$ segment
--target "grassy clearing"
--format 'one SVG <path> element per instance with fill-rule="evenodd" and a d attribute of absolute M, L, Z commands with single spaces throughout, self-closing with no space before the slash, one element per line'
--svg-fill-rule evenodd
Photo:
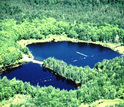
<path fill-rule="evenodd" d="M 12 105 L 16 105 L 24 103 L 26 103 L 27 100 L 31 98 L 31 96 L 29 95 L 24 95 L 18 94 L 8 100 L 4 100 L 1 102 L 0 103 L 0 107 L 10 107 Z"/>
<path fill-rule="evenodd" d="M 112 100 L 108 99 L 109 100 L 103 99 L 99 99 L 101 100 L 96 101 L 91 104 L 88 104 L 84 105 L 86 104 L 81 104 L 80 107 L 111 107 L 109 106 L 114 107 L 115 107 L 115 104 L 118 104 L 123 103 L 124 105 L 124 100 L 120 99 L 116 99 Z"/>

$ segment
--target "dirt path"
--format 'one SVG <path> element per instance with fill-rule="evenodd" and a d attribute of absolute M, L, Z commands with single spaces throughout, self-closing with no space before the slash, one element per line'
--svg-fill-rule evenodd
<path fill-rule="evenodd" d="M 23 55 L 23 60 L 27 62 L 31 62 L 36 63 L 42 65 L 44 64 L 42 63 L 44 62 L 35 60 L 32 58 L 27 57 L 24 53 Z"/>

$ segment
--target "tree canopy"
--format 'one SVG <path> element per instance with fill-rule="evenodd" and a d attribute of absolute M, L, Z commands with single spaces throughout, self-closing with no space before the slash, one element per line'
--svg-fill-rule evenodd
<path fill-rule="evenodd" d="M 12 64 L 17 64 L 22 57 L 23 53 L 28 55 L 29 51 L 27 47 L 24 47 L 18 44 L 18 41 L 22 40 L 39 39 L 43 40 L 48 38 L 54 35 L 58 36 L 62 35 L 69 38 L 74 38 L 80 40 L 98 42 L 96 41 L 107 43 L 119 43 L 124 46 L 124 0 L 0 0 L 0 72 L 4 67 L 14 65 Z M 33 106 L 64 107 L 76 107 L 83 103 L 88 104 L 100 99 L 113 99 L 117 98 L 120 99 L 124 99 L 124 57 L 118 57 L 111 60 L 103 60 L 102 62 L 98 62 L 92 70 L 89 66 L 84 67 L 80 67 L 69 65 L 62 61 L 53 58 L 49 58 L 44 61 L 44 67 L 50 68 L 60 75 L 66 78 L 74 81 L 81 84 L 81 87 L 78 89 L 69 91 L 57 89 L 51 86 L 47 87 L 35 87 L 26 82 L 24 83 L 21 81 L 15 79 L 9 80 L 5 77 L 0 80 L 0 102 L 1 100 L 0 106 L 4 105 L 6 104 L 6 100 L 10 100 L 10 98 L 24 96 L 25 102 L 23 102 L 16 104 L 11 103 L 10 107 L 21 106 Z M 117 106 L 124 106 L 124 102 L 120 104 L 117 104 Z"/>

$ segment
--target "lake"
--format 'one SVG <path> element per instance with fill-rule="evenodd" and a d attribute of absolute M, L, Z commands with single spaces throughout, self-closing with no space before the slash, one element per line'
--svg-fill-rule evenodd
<path fill-rule="evenodd" d="M 101 62 L 104 59 L 111 59 L 121 55 L 120 54 L 108 48 L 103 47 L 99 45 L 89 44 L 85 43 L 81 43 L 63 42 L 51 42 L 49 43 L 40 43 L 28 45 L 28 47 L 30 51 L 33 55 L 35 60 L 42 61 L 47 58 L 49 57 L 53 57 L 64 61 L 68 64 L 71 64 L 77 66 L 81 66 L 83 67 L 89 65 L 92 69 L 97 62 Z M 31 63 L 24 63 L 23 66 L 13 70 L 10 72 L 1 76 L 1 77 L 6 76 L 7 76 L 8 79 L 11 79 L 15 77 L 20 80 L 28 82 L 35 86 L 38 84 L 41 86 L 47 86 L 51 85 L 56 88 L 64 89 L 68 90 L 72 89 L 73 90 L 77 88 L 76 84 L 73 82 L 65 79 L 60 76 L 57 76 L 53 74 L 48 70 L 37 64 Z"/>

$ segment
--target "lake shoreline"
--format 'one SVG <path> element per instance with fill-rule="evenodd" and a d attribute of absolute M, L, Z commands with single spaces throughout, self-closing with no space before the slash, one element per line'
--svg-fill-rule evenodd
<path fill-rule="evenodd" d="M 20 60 L 18 63 L 12 64 L 8 66 L 4 66 L 6 67 L 2 66 L 0 69 L 0 75 L 4 74 L 5 73 L 10 70 L 17 68 L 23 65 L 23 64 Z"/>
<path fill-rule="evenodd" d="M 55 71 L 52 69 L 48 67 L 42 66 L 46 69 L 50 71 L 49 72 L 57 76 L 61 76 L 63 78 L 68 81 L 70 81 L 74 83 L 77 89 L 80 87 L 81 87 L 81 83 L 75 81 L 71 79 L 65 77 L 59 74 Z"/>
<path fill-rule="evenodd" d="M 19 44 L 24 47 L 31 44 L 38 43 L 54 42 L 61 42 L 63 41 L 75 43 L 84 43 L 93 44 L 100 45 L 107 48 L 112 49 L 114 51 L 116 51 L 121 54 L 124 55 L 124 46 L 121 46 L 121 44 L 108 43 L 104 43 L 97 41 L 98 42 L 86 41 L 80 40 L 72 38 L 70 38 L 62 36 L 54 36 L 47 38 L 43 40 L 29 39 L 31 40 L 21 40 L 17 42 Z M 17 66 L 19 67 L 21 62 L 22 65 L 24 62 L 32 62 L 31 60 L 35 59 L 34 58 L 34 57 L 30 51 L 29 55 L 31 56 L 30 60 L 28 59 L 30 57 L 27 56 L 28 58 L 25 58 L 24 57 L 16 63 L 15 64 L 11 64 L 11 65 L 4 67 L 3 65 L 0 69 L 0 73 L 4 72 L 6 70 L 10 67 L 12 69 L 17 67 Z M 26 56 L 27 55 L 23 54 L 24 55 Z M 38 62 L 37 64 L 39 64 Z M 41 63 L 40 65 L 42 65 Z"/>
<path fill-rule="evenodd" d="M 40 43 L 51 42 L 62 42 L 63 41 L 75 43 L 84 43 L 93 44 L 100 45 L 107 48 L 114 50 L 112 51 L 117 51 L 119 53 L 124 55 L 124 46 L 120 46 L 122 45 L 119 43 L 118 44 L 112 43 L 104 43 L 99 41 L 95 42 L 90 41 L 86 41 L 75 39 L 62 36 L 57 37 L 59 36 L 52 36 L 54 37 L 50 37 L 43 40 L 37 40 L 33 39 L 29 40 L 22 40 L 18 41 L 19 44 L 23 46 L 25 46 L 36 43 Z"/>

